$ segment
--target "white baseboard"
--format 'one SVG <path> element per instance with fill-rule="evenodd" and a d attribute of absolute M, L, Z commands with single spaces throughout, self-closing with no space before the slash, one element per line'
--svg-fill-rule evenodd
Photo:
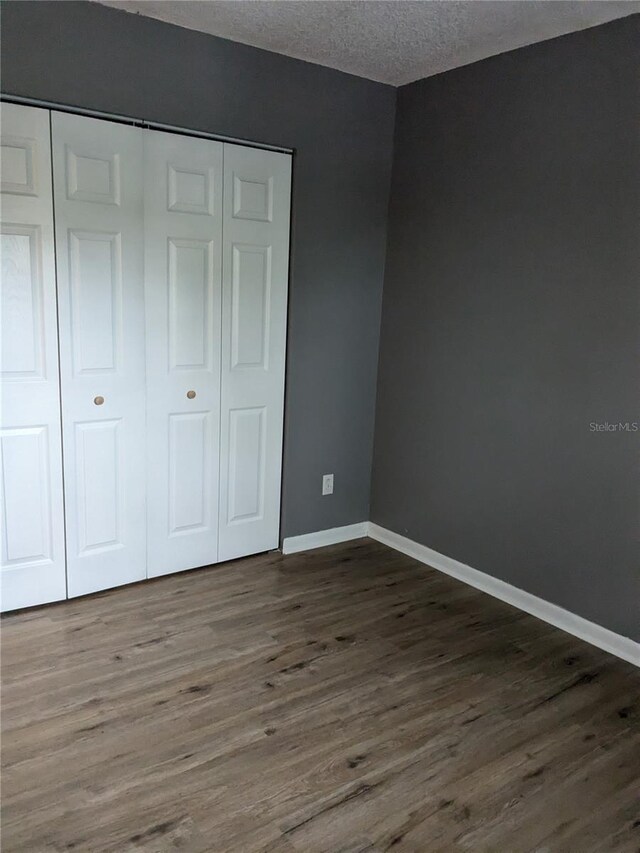
<path fill-rule="evenodd" d="M 511 605 L 636 666 L 640 667 L 640 644 L 510 584 L 478 570 L 396 533 L 369 522 L 360 523 L 283 539 L 283 554 L 289 554 L 344 542 L 367 536 Z"/>
<path fill-rule="evenodd" d="M 373 523 L 369 523 L 368 533 L 369 537 L 518 608 L 550 624 L 630 663 L 640 667 L 640 644 L 549 602 L 451 558 Z"/>
<path fill-rule="evenodd" d="M 284 555 L 348 541 L 368 536 L 369 522 L 364 521 L 359 523 L 297 536 L 284 538 L 282 549 Z"/>

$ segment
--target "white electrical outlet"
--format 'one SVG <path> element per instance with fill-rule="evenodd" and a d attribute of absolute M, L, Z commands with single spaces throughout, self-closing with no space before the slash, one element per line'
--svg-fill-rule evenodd
<path fill-rule="evenodd" d="M 334 482 L 334 474 L 324 474 L 322 480 L 322 495 L 329 495 L 333 494 Z"/>

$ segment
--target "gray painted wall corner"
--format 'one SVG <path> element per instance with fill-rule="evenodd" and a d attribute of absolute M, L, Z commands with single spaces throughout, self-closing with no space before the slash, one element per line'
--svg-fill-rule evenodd
<path fill-rule="evenodd" d="M 382 319 L 372 493 L 372 521 L 633 639 L 640 639 L 640 495 L 638 471 L 640 432 L 592 432 L 591 423 L 640 421 L 638 402 L 640 242 L 640 16 L 633 16 L 496 57 L 403 87 L 399 92 Z"/>

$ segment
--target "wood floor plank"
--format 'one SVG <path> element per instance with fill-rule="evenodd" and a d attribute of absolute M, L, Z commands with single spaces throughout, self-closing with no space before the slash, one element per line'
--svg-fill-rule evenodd
<path fill-rule="evenodd" d="M 463 853 L 628 853 L 640 850 L 640 673 L 635 668 L 377 543 L 363 540 L 290 556 L 272 553 L 7 616 L 2 621 L 2 851 L 181 851 L 233 853 Z"/>

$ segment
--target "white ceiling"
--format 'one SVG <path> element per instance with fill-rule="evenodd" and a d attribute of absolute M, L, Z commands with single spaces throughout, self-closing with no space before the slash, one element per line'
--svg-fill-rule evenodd
<path fill-rule="evenodd" d="M 640 11 L 640 3 L 635 0 L 432 0 L 194 0 L 104 0 L 105 4 L 148 16 L 187 28 L 201 31 L 393 85 L 400 85 L 490 56 Z"/>

